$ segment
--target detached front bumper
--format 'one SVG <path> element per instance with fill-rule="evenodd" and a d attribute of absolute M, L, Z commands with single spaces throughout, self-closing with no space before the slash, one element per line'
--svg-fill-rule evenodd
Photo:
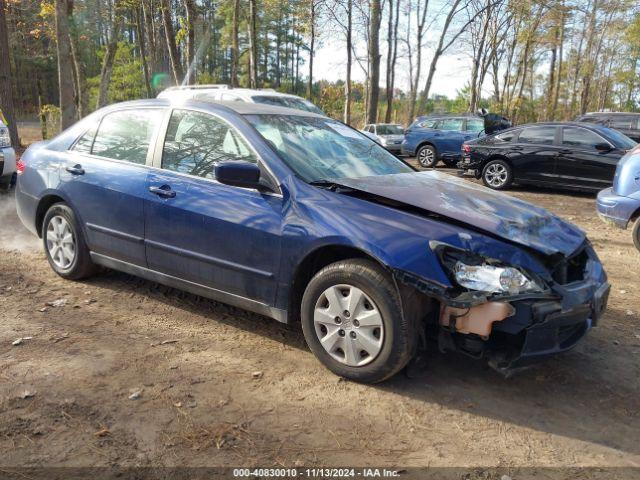
<path fill-rule="evenodd" d="M 550 356 L 572 349 L 587 333 L 591 328 L 597 325 L 606 308 L 611 286 L 605 281 L 584 302 L 567 308 L 562 307 L 566 299 L 555 301 L 515 302 L 516 313 L 510 318 L 495 324 L 487 346 L 487 356 L 491 364 L 499 370 L 505 370 L 523 367 Z M 591 290 L 593 286 L 585 285 L 583 290 Z"/>
<path fill-rule="evenodd" d="M 622 229 L 626 229 L 632 216 L 640 207 L 640 200 L 628 197 L 621 196 L 614 193 L 612 188 L 608 188 L 599 192 L 597 198 L 596 210 L 600 218 L 605 222 Z"/>

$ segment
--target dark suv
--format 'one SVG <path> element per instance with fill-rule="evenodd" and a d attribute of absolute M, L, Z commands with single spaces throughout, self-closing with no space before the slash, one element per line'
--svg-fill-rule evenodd
<path fill-rule="evenodd" d="M 576 121 L 580 122 L 597 123 L 617 130 L 629 137 L 635 141 L 640 143 L 640 113 L 605 112 L 594 112 L 592 113 L 588 113 L 577 118 Z"/>

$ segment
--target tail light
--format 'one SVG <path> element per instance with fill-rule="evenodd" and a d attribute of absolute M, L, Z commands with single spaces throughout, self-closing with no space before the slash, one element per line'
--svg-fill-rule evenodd
<path fill-rule="evenodd" d="M 26 163 L 21 159 L 20 159 L 16 161 L 16 171 L 18 175 L 20 175 L 24 172 L 26 165 Z"/>
<path fill-rule="evenodd" d="M 470 154 L 472 149 L 470 145 L 464 144 L 462 146 L 462 152 L 465 154 Z"/>

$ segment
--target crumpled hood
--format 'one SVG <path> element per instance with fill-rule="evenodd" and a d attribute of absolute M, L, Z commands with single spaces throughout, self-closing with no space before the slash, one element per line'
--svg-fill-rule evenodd
<path fill-rule="evenodd" d="M 585 241 L 585 234 L 577 227 L 563 220 L 544 209 L 510 196 L 453 176 L 433 171 L 420 172 L 336 180 L 337 184 L 413 206 L 466 224 L 524 246 L 532 248 L 548 255 L 555 254 L 559 252 L 567 256 L 576 251 Z"/>

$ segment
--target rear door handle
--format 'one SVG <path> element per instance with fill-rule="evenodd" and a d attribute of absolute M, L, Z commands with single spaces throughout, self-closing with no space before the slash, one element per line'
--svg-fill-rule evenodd
<path fill-rule="evenodd" d="M 168 185 L 163 185 L 161 186 L 152 186 L 148 188 L 150 192 L 163 198 L 173 198 L 176 196 L 176 192 L 172 190 L 170 186 Z"/>
<path fill-rule="evenodd" d="M 66 167 L 66 171 L 72 174 L 73 175 L 84 175 L 85 171 L 80 164 L 77 164 L 71 167 Z"/>

